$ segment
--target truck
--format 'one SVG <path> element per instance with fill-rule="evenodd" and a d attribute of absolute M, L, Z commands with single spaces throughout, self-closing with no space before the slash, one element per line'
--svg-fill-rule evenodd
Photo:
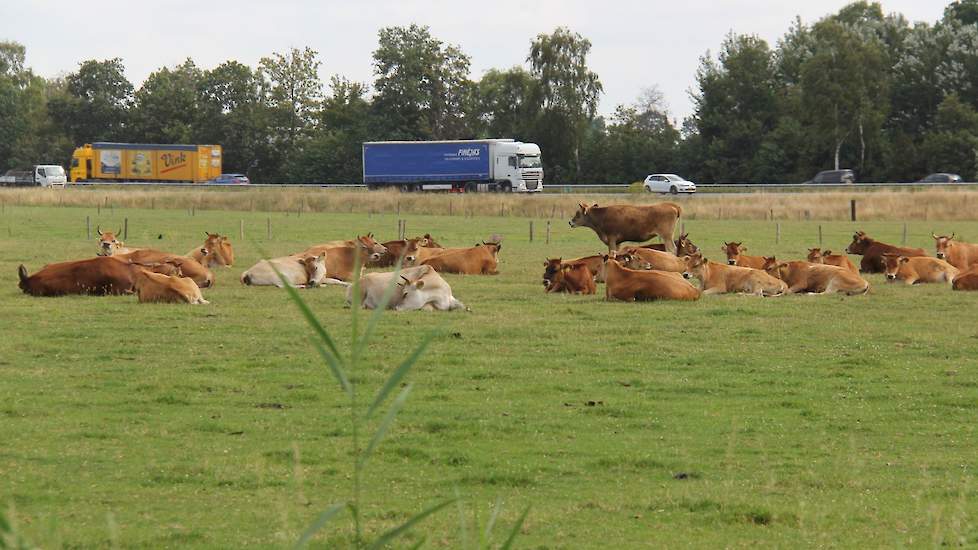
<path fill-rule="evenodd" d="M 64 187 L 66 180 L 66 174 L 64 169 L 61 165 L 47 164 L 42 165 L 34 165 L 30 171 L 10 170 L 0 177 L 0 185 L 9 186 L 23 186 Z"/>
<path fill-rule="evenodd" d="M 203 183 L 218 177 L 222 172 L 222 150 L 221 145 L 156 144 L 96 142 L 76 148 L 72 157 L 70 169 L 70 179 L 71 183 L 96 181 L 107 182 L 121 181 L 132 182 L 180 182 Z"/>
<path fill-rule="evenodd" d="M 436 141 L 400 141 L 366 142 L 362 144 L 363 160 L 363 181 L 369 189 L 391 188 L 407 191 L 492 192 L 540 192 L 543 188 L 544 171 L 541 162 L 541 151 L 538 145 L 507 139 L 486 139 L 480 140 Z"/>

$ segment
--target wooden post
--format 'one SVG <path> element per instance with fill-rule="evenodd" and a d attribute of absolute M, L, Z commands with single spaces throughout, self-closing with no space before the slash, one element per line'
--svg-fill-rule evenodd
<path fill-rule="evenodd" d="M 272 238 L 272 234 L 270 217 L 267 217 L 267 238 L 270 240 Z"/>
<path fill-rule="evenodd" d="M 781 239 L 781 225 L 779 221 L 777 224 L 776 222 L 776 243 L 779 244 Z"/>
<path fill-rule="evenodd" d="M 90 217 L 91 216 L 86 216 L 86 238 L 90 240 L 91 238 Z"/>
<path fill-rule="evenodd" d="M 550 217 L 551 219 L 555 217 L 556 209 L 556 205 L 555 203 L 552 207 L 551 215 Z"/>
<path fill-rule="evenodd" d="M 551 229 L 551 222 L 549 219 L 546 223 L 546 244 L 550 245 Z"/>
<path fill-rule="evenodd" d="M 529 222 L 529 242 L 533 242 L 533 222 L 531 219 Z"/>
<path fill-rule="evenodd" d="M 242 242 L 244 239 L 244 223 L 242 218 L 240 221 L 239 219 L 239 238 Z"/>
<path fill-rule="evenodd" d="M 151 209 L 154 209 L 155 211 L 155 197 L 151 198 Z"/>
<path fill-rule="evenodd" d="M 908 227 L 906 223 L 904 223 L 903 226 L 902 241 L 902 245 L 906 246 L 907 242 L 907 239 Z"/>
<path fill-rule="evenodd" d="M 820 248 L 823 244 L 823 233 L 821 224 L 819 224 L 818 227 L 818 241 Z"/>
<path fill-rule="evenodd" d="M 685 226 L 684 222 L 681 222 L 680 233 L 680 235 L 684 235 L 686 233 L 685 230 Z"/>
<path fill-rule="evenodd" d="M 856 200 L 852 199 L 850 202 L 850 209 L 851 221 L 853 222 L 857 221 L 856 208 Z"/>
<path fill-rule="evenodd" d="M 406 220 L 402 220 L 402 230 L 400 239 L 406 239 Z"/>
<path fill-rule="evenodd" d="M 452 216 L 453 214 L 453 201 L 451 200 L 449 200 L 449 216 Z"/>
<path fill-rule="evenodd" d="M 124 239 L 124 241 L 128 239 L 128 218 L 124 218 L 123 241 Z"/>
<path fill-rule="evenodd" d="M 400 203 L 401 202 L 397 201 L 396 210 L 396 214 L 399 215 L 400 215 Z"/>
<path fill-rule="evenodd" d="M 504 204 L 501 204 L 500 207 L 500 217 L 503 217 L 504 215 Z"/>
<path fill-rule="evenodd" d="M 97 215 L 100 216 L 101 207 L 101 203 L 99 202 L 97 202 Z"/>

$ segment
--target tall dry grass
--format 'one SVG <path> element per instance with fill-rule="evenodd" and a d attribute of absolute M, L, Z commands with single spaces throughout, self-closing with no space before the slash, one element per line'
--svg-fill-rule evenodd
<path fill-rule="evenodd" d="M 671 197 L 625 194 L 619 196 L 563 194 L 527 195 L 476 194 L 471 195 L 352 191 L 332 189 L 263 188 L 235 189 L 72 188 L 64 189 L 0 189 L 0 202 L 9 205 L 40 206 L 63 206 L 177 209 L 277 212 L 289 211 L 355 213 L 394 213 L 465 216 L 510 216 L 534 218 L 570 218 L 580 201 L 590 204 L 645 204 L 671 200 L 682 204 L 684 217 L 689 219 L 782 220 L 848 220 L 850 215 L 850 200 L 857 200 L 857 216 L 859 220 L 973 220 L 978 212 L 978 190 L 960 189 L 801 192 L 791 193 L 700 194 L 692 197 Z"/>

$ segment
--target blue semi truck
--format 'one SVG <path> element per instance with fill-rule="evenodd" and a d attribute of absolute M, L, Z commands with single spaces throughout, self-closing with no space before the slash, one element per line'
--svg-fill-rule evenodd
<path fill-rule="evenodd" d="M 363 143 L 363 180 L 369 189 L 393 188 L 407 191 L 494 192 L 540 192 L 543 188 L 543 171 L 539 146 L 510 139 L 488 139 L 484 140 L 438 141 L 395 141 Z"/>

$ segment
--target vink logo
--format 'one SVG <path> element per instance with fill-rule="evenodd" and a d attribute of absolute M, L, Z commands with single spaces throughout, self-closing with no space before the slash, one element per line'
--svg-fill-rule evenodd
<path fill-rule="evenodd" d="M 457 156 L 462 157 L 477 157 L 481 155 L 481 149 L 477 148 L 460 148 L 458 151 Z"/>

